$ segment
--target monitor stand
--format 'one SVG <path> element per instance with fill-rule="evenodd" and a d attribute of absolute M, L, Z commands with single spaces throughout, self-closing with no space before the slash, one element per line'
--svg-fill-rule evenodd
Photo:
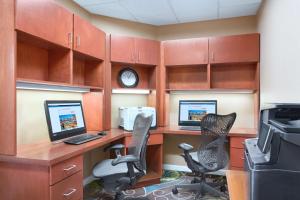
<path fill-rule="evenodd" d="M 179 129 L 182 130 L 197 131 L 201 131 L 201 127 L 199 126 L 179 126 Z"/>

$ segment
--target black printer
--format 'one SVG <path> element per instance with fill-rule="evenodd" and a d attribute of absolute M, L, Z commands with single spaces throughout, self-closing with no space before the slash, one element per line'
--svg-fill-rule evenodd
<path fill-rule="evenodd" d="M 250 200 L 300 200 L 300 104 L 272 104 L 269 108 L 261 110 L 260 117 L 260 125 L 258 138 L 250 139 L 245 140 L 245 166 L 248 172 L 249 172 Z"/>

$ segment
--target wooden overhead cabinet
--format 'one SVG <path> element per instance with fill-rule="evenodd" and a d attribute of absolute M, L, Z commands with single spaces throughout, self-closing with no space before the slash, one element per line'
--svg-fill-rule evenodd
<path fill-rule="evenodd" d="M 187 65 L 192 65 L 207 64 L 208 62 L 208 38 L 195 38 L 193 39 L 173 40 L 164 42 L 164 54 L 165 64 L 166 66 Z"/>
<path fill-rule="evenodd" d="M 104 60 L 105 56 L 105 33 L 78 16 L 74 14 L 74 42 L 73 49 L 78 52 L 87 55 Z"/>
<path fill-rule="evenodd" d="M 18 30 L 51 42 L 68 48 L 72 47 L 73 18 L 73 14 L 65 9 L 61 7 L 51 0 L 16 0 L 16 29 Z"/>
<path fill-rule="evenodd" d="M 259 34 L 255 33 L 256 34 L 249 34 L 230 36 L 219 37 L 215 37 L 209 38 L 209 57 L 210 63 L 223 63 L 246 62 L 259 62 Z"/>
<path fill-rule="evenodd" d="M 145 39 L 128 37 L 124 36 L 111 35 L 111 61 L 113 62 L 124 63 L 134 64 L 153 65 L 157 65 L 159 61 L 159 57 L 160 43 L 157 41 Z"/>

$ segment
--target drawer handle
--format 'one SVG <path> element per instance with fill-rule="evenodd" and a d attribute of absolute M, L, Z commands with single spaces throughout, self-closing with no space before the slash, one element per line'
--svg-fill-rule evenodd
<path fill-rule="evenodd" d="M 69 171 L 77 167 L 76 165 L 71 165 L 70 167 L 62 169 L 65 171 Z"/>
<path fill-rule="evenodd" d="M 245 142 L 242 142 L 243 145 L 245 145 Z"/>
<path fill-rule="evenodd" d="M 241 160 L 245 160 L 245 158 L 243 157 L 241 157 Z"/>
<path fill-rule="evenodd" d="M 71 195 L 77 191 L 78 190 L 74 188 L 72 189 L 71 190 L 71 191 L 67 193 L 64 193 L 63 196 L 67 197 Z"/>

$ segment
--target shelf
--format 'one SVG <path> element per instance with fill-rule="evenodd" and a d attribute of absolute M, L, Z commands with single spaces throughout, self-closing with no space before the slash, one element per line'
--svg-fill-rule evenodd
<path fill-rule="evenodd" d="M 190 88 L 186 89 L 165 89 L 165 92 L 202 92 L 219 93 L 254 93 L 258 90 L 248 89 L 230 89 L 218 88 L 202 89 L 193 89 Z"/>
<path fill-rule="evenodd" d="M 17 88 L 23 89 L 42 90 L 61 91 L 88 92 L 91 90 L 96 91 L 101 91 L 104 89 L 100 87 L 93 87 L 81 85 L 74 85 L 66 83 L 62 83 L 47 81 L 42 81 L 31 79 L 24 79 L 18 78 L 17 81 Z"/>
<path fill-rule="evenodd" d="M 257 88 L 258 82 L 257 63 L 232 63 L 228 64 L 217 64 L 211 65 L 211 88 L 216 89 L 241 89 L 256 90 Z"/>
<path fill-rule="evenodd" d="M 101 88 L 103 85 L 103 62 L 102 60 L 93 58 L 89 56 L 84 56 L 83 54 L 79 54 L 74 52 L 73 57 L 73 85 L 80 85 L 89 87 L 94 88 Z"/>
<path fill-rule="evenodd" d="M 39 81 L 47 81 L 61 83 L 71 83 L 71 50 L 67 48 L 59 46 L 35 37 L 23 33 L 17 32 L 17 78 L 28 79 Z"/>
<path fill-rule="evenodd" d="M 208 65 L 191 65 L 187 66 L 177 66 L 167 67 L 166 70 L 166 84 L 167 90 L 171 91 L 174 90 L 205 90 L 209 89 L 207 66 Z"/>
<path fill-rule="evenodd" d="M 112 88 L 117 89 L 126 89 L 128 88 L 124 88 L 119 84 L 118 80 L 118 76 L 120 71 L 125 68 L 131 68 L 136 71 L 139 77 L 139 81 L 138 85 L 134 88 L 129 88 L 132 89 L 142 89 L 155 90 L 156 86 L 156 69 L 158 69 L 154 66 L 148 66 L 132 64 L 126 64 L 116 63 L 112 63 L 112 73 L 111 71 L 112 79 L 111 77 L 112 83 Z"/>

